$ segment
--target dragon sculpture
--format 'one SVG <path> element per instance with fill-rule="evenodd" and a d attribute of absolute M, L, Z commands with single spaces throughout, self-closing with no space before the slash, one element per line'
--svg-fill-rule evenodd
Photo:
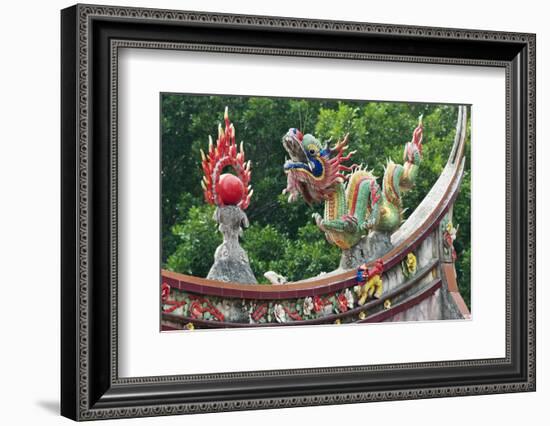
<path fill-rule="evenodd" d="M 388 160 L 382 181 L 381 189 L 373 172 L 355 164 L 348 166 L 342 163 L 350 160 L 355 151 L 344 154 L 349 147 L 347 134 L 332 147 L 322 143 L 311 134 L 302 134 L 299 129 L 291 128 L 283 138 L 282 143 L 291 158 L 283 164 L 287 179 L 287 186 L 283 192 L 289 194 L 289 202 L 296 200 L 300 194 L 309 205 L 324 202 L 324 216 L 317 213 L 313 215 L 317 225 L 325 234 L 328 241 L 345 251 L 356 247 L 371 230 L 385 234 L 388 238 L 401 225 L 403 212 L 401 197 L 404 192 L 412 188 L 422 159 L 423 124 L 421 115 L 418 124 L 413 133 L 411 141 L 406 143 L 403 158 L 404 164 L 400 165 Z"/>

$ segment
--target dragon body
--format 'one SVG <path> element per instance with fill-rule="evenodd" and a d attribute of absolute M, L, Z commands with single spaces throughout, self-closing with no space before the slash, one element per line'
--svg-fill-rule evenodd
<path fill-rule="evenodd" d="M 300 194 L 308 204 L 324 202 L 324 215 L 314 214 L 314 218 L 318 227 L 324 232 L 328 241 L 344 250 L 348 250 L 358 244 L 370 230 L 391 234 L 401 225 L 403 212 L 401 198 L 403 193 L 413 187 L 422 157 L 422 139 L 423 133 L 422 116 L 413 134 L 411 141 L 405 144 L 403 165 L 388 161 L 386 165 L 381 188 L 372 172 L 358 165 L 347 166 L 343 163 L 350 160 L 355 151 L 344 154 L 348 148 L 348 134 L 333 147 L 323 146 L 320 141 L 310 134 L 303 134 L 297 129 L 291 128 L 283 138 L 283 146 L 290 156 L 283 166 L 287 177 L 287 187 L 283 192 L 289 194 L 289 202 L 295 201 Z"/>

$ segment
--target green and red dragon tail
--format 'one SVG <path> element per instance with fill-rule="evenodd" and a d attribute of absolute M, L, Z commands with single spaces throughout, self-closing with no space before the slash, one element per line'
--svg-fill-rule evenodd
<path fill-rule="evenodd" d="M 418 124 L 413 133 L 411 141 L 405 144 L 404 154 L 403 158 L 404 164 L 396 164 L 390 159 L 385 168 L 382 184 L 383 201 L 381 199 L 380 216 L 378 228 L 383 231 L 392 232 L 402 223 L 402 194 L 413 187 L 418 174 L 418 168 L 422 159 L 422 149 L 423 129 L 422 116 L 420 116 Z"/>
<path fill-rule="evenodd" d="M 422 159 L 422 149 L 423 129 L 422 116 L 420 116 L 418 125 L 415 129 L 411 141 L 406 143 L 403 157 L 404 165 L 397 164 L 390 160 L 387 163 L 383 179 L 383 192 L 387 201 L 397 206 L 400 206 L 402 193 L 405 192 L 413 187 L 418 173 L 418 168 Z"/>

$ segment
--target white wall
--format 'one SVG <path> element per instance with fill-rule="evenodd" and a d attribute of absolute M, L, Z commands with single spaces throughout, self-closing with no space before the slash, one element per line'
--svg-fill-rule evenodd
<path fill-rule="evenodd" d="M 59 372 L 59 43 L 59 10 L 72 2 L 58 0 L 46 2 L 13 0 L 2 4 L 0 67 L 0 240 L 0 322 L 2 331 L 0 339 L 0 418 L 3 424 L 61 424 L 69 421 L 58 416 Z M 548 91 L 550 30 L 543 1 L 496 1 L 486 2 L 466 0 L 449 4 L 438 1 L 390 1 L 367 2 L 340 0 L 331 2 L 283 0 L 260 2 L 240 0 L 160 0 L 106 1 L 102 4 L 111 4 L 182 9 L 406 24 L 533 32 L 537 32 L 538 179 L 538 389 L 536 393 L 383 403 L 204 415 L 200 416 L 131 420 L 132 424 L 197 424 L 206 425 L 233 422 L 249 425 L 278 424 L 340 424 L 357 421 L 370 424 L 457 425 L 486 421 L 504 426 L 522 424 L 526 421 L 548 417 L 546 406 L 550 398 L 550 371 L 548 367 L 550 318 L 545 304 L 550 294 L 546 287 L 549 276 L 545 263 L 550 254 L 544 237 L 550 235 L 547 218 L 550 212 L 546 185 L 550 185 L 550 168 L 545 167 L 545 160 L 550 157 L 549 128 L 544 118 L 550 114 L 550 99 Z M 543 424 L 543 419 L 532 423 Z"/>

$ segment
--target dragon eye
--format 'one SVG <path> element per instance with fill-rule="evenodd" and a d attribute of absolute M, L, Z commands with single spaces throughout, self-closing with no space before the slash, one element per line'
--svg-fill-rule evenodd
<path fill-rule="evenodd" d="M 308 146 L 308 150 L 311 155 L 316 155 L 318 151 L 316 146 L 312 144 Z"/>

